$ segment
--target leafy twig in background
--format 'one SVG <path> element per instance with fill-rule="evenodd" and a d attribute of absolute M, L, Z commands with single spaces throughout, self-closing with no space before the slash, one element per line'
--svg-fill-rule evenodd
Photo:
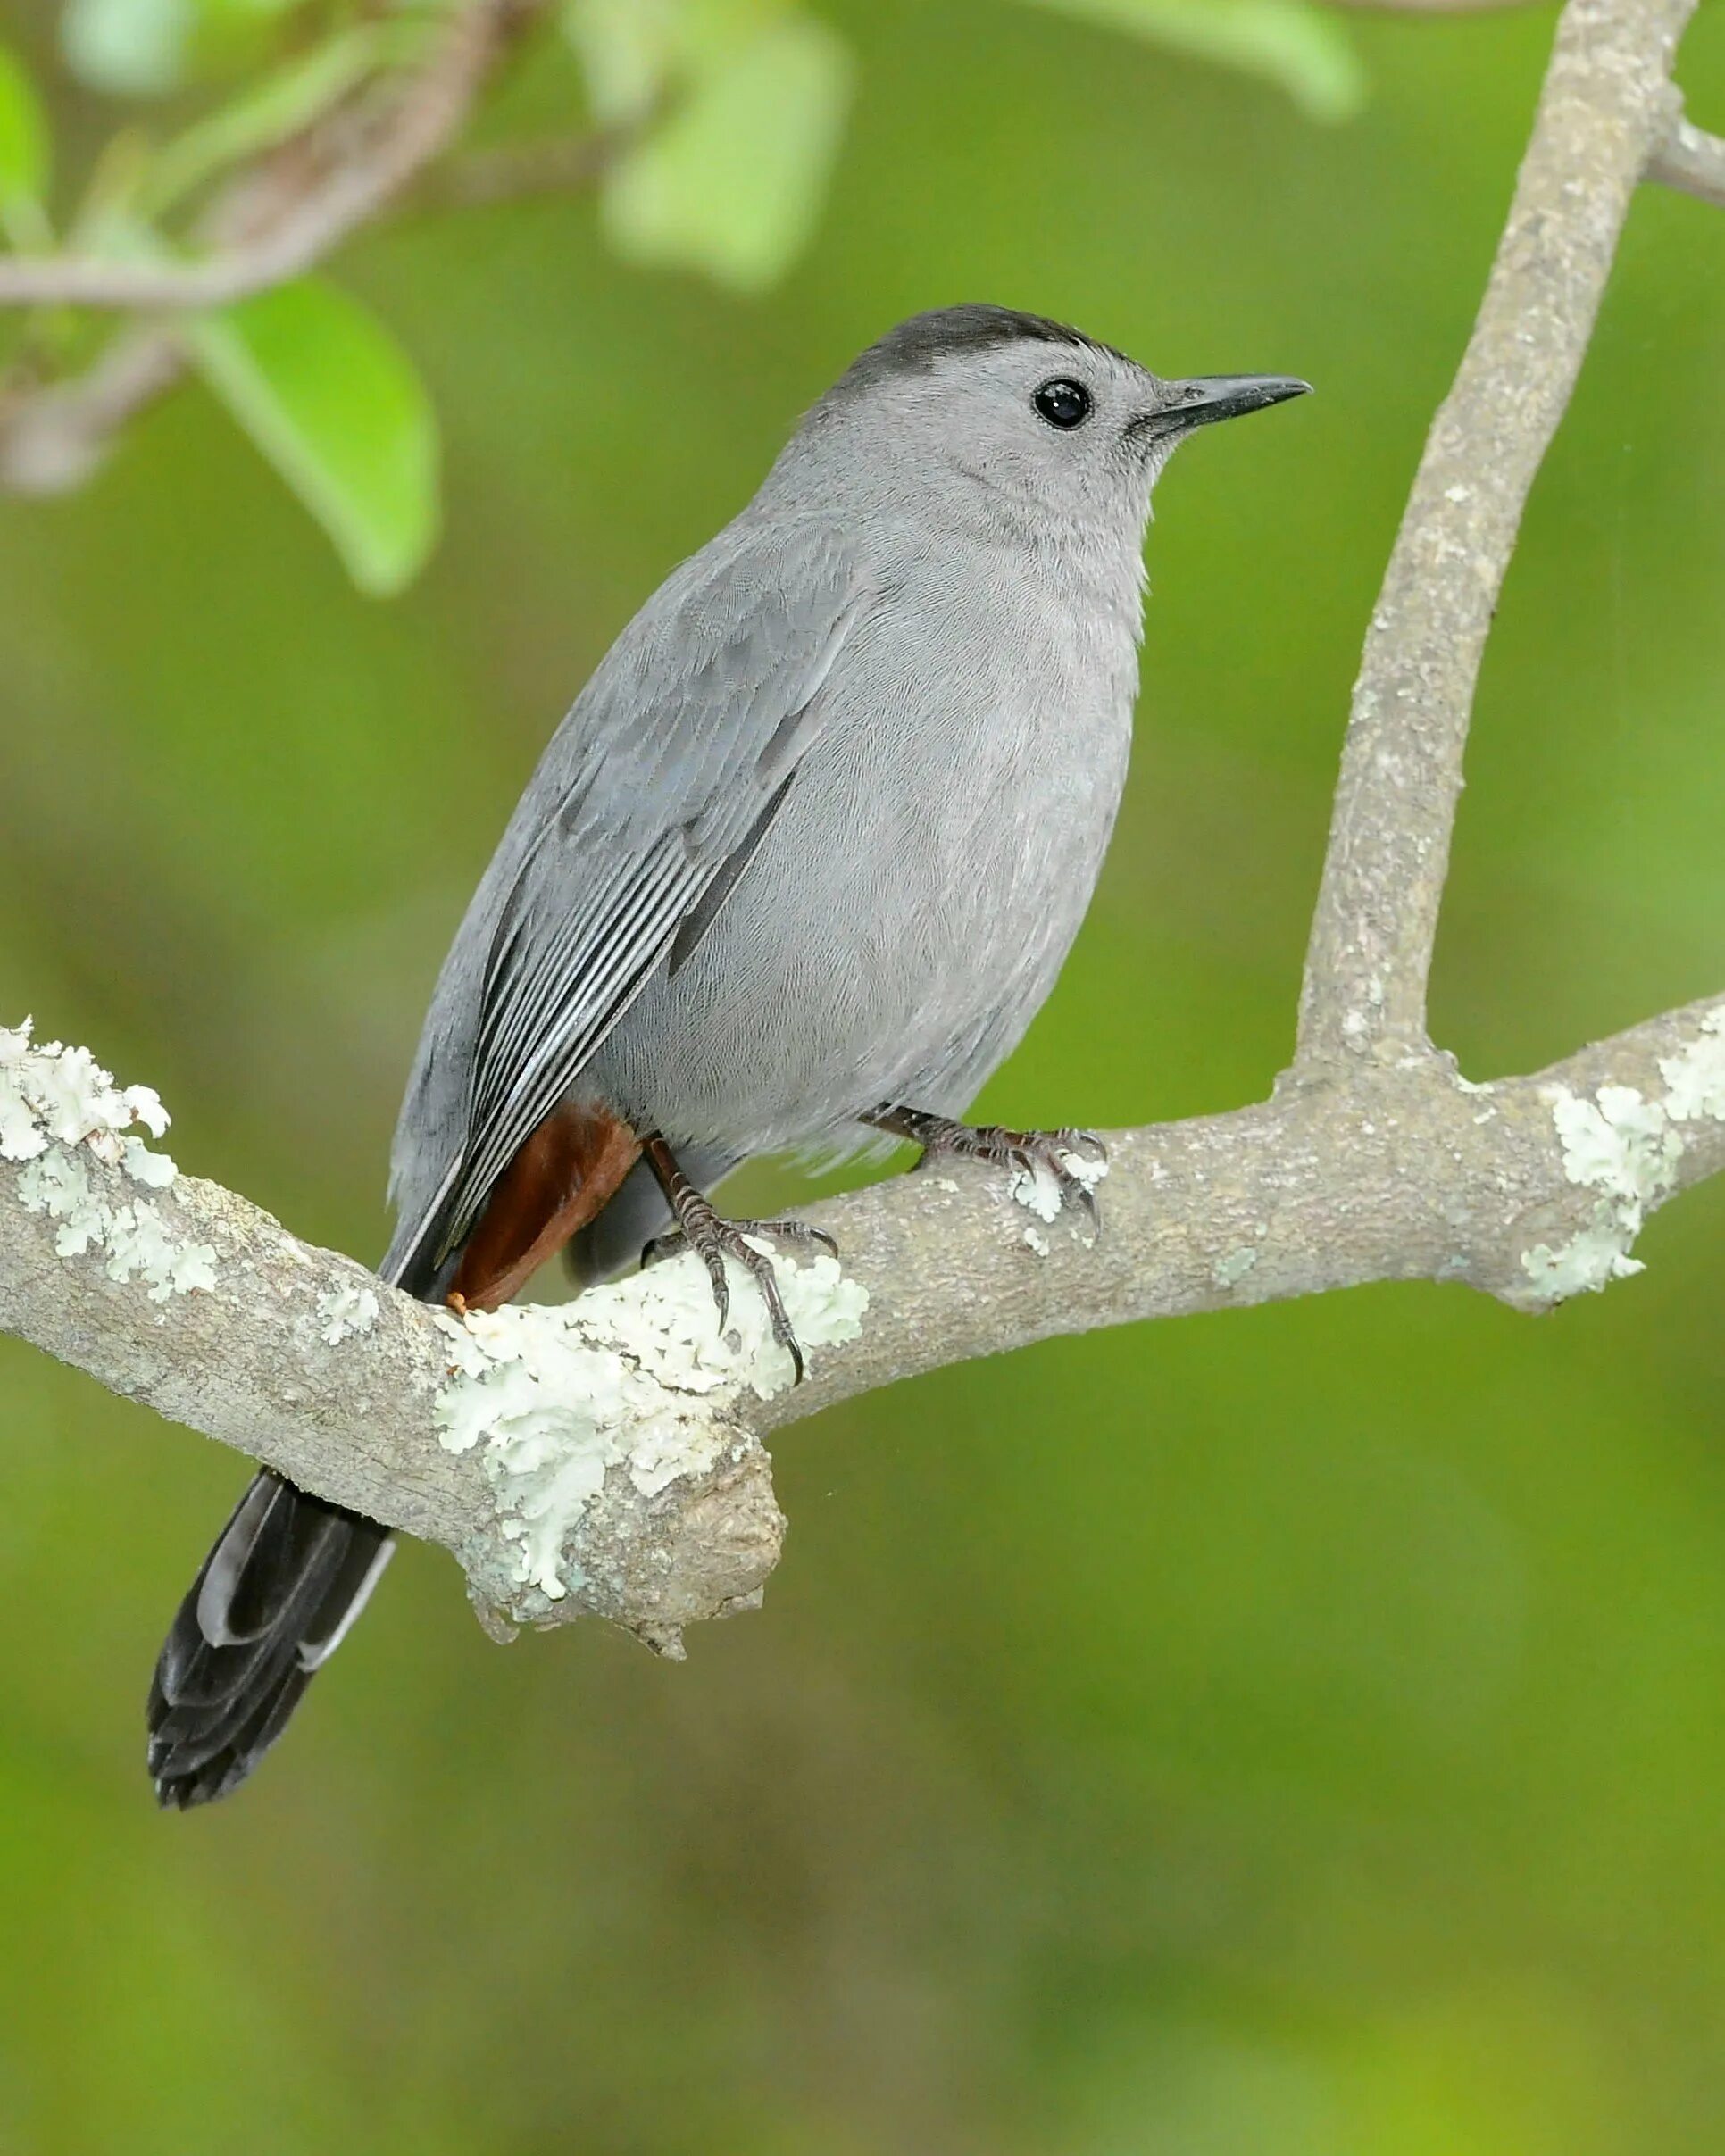
<path fill-rule="evenodd" d="M 201 262 L 120 262 L 72 255 L 0 260 L 0 305 L 66 304 L 135 312 L 218 308 L 287 281 L 312 268 L 371 218 L 450 142 L 464 121 L 504 28 L 524 12 L 518 0 L 475 0 L 456 13 L 434 62 L 403 88 L 390 112 L 363 134 L 346 157 L 302 191 L 295 189 L 248 238 Z"/>
<path fill-rule="evenodd" d="M 65 247 L 54 247 L 46 205 L 50 158 L 47 122 L 21 68 L 0 49 L 0 228 L 18 252 L 0 258 L 0 305 L 35 309 L 21 362 L 0 386 L 0 488 L 44 495 L 82 484 L 125 422 L 195 366 L 327 531 L 356 584 L 377 595 L 398 591 L 423 565 L 438 525 L 437 416 L 414 368 L 388 330 L 352 299 L 301 279 L 356 233 L 392 214 L 498 201 L 525 192 L 597 190 L 601 227 L 619 253 L 643 265 L 694 269 L 740 292 L 757 292 L 782 275 L 810 237 L 849 108 L 854 61 L 841 38 L 793 0 L 740 12 L 729 0 L 679 0 L 654 9 L 609 0 L 445 0 L 441 13 L 356 19 L 274 68 L 155 152 L 123 132 L 98 164 Z M 1343 118 L 1361 104 L 1365 79 L 1346 31 L 1312 0 L 1022 0 L 1019 3 L 1264 77 L 1318 119 Z M 573 54 L 585 75 L 594 121 L 584 133 L 444 160 L 501 53 L 532 24 L 554 21 L 563 33 L 534 49 Z M 183 7 L 128 12 L 109 0 L 85 0 L 67 16 L 110 87 L 162 82 L 186 35 Z M 1648 166 L 1652 175 L 1713 200 L 1725 197 L 1725 149 L 1675 115 Z M 126 317 L 105 349 L 71 371 L 72 309 Z M 162 219 L 212 187 L 188 257 L 164 237 Z M 1408 14 L 1456 14 L 1511 0 L 1353 0 Z"/>
<path fill-rule="evenodd" d="M 0 488 L 46 494 L 81 484 L 121 428 L 194 363 L 329 533 L 355 580 L 373 593 L 397 590 L 419 569 L 437 528 L 435 417 L 412 366 L 384 327 L 335 295 L 273 297 L 352 236 L 392 213 L 497 200 L 525 191 L 597 188 L 601 229 L 620 254 L 642 265 L 695 271 L 741 293 L 756 293 L 784 275 L 813 232 L 843 136 L 855 67 L 849 47 L 819 15 L 790 0 L 739 9 L 732 0 L 438 0 L 437 7 L 316 20 L 321 41 L 297 46 L 309 11 L 276 0 L 246 20 L 264 71 L 158 150 L 137 129 L 123 129 L 100 159 L 64 244 L 55 246 L 47 212 L 48 135 L 45 113 L 20 65 L 0 50 L 0 229 L 17 252 L 0 258 L 0 304 L 32 310 L 21 362 L 0 385 Z M 1365 80 L 1346 32 L 1312 0 L 1018 0 L 1267 79 L 1319 119 L 1342 118 L 1361 104 Z M 198 49 L 233 37 L 235 20 L 210 0 L 75 0 L 62 18 L 64 46 L 84 79 L 103 94 L 136 96 L 182 87 Z M 540 21 L 560 29 L 533 49 L 579 62 L 594 123 L 578 136 L 438 162 L 468 116 L 498 51 Z M 397 383 L 400 404 L 350 411 L 329 389 L 346 374 L 361 384 Z M 80 320 L 104 313 L 128 318 L 93 362 Z M 170 241 L 162 222 L 211 187 L 214 197 L 190 231 Z M 396 446 L 368 459 L 358 445 L 380 426 Z"/>
<path fill-rule="evenodd" d="M 436 420 L 410 362 L 354 303 L 311 285 L 234 306 L 190 312 L 184 325 L 156 319 L 164 287 L 156 285 L 144 326 L 123 329 L 81 376 L 0 395 L 0 484 L 20 492 L 53 493 L 82 483 L 122 425 L 196 363 L 328 530 L 360 587 L 379 593 L 398 589 L 421 566 L 437 529 Z M 521 0 L 480 0 L 459 12 L 430 60 L 373 113 L 338 109 L 284 144 L 265 137 L 270 154 L 229 179 L 201 222 L 217 251 L 204 265 L 58 262 L 58 268 L 131 278 L 135 290 L 189 276 L 217 295 L 284 284 L 388 207 L 458 133 L 488 65 L 528 13 Z M 242 116 L 197 129 L 148 175 L 158 197 L 170 197 L 208 176 L 218 148 L 249 147 L 245 129 L 290 121 L 309 84 L 303 66 L 287 96 L 243 104 Z M 0 290 L 47 270 L 52 259 L 0 263 Z M 315 87 L 342 88 L 342 71 L 323 66 Z"/>
<path fill-rule="evenodd" d="M 61 1072 L 19 1082 L 28 1049 L 0 1031 L 0 1323 L 129 1394 L 265 1460 L 312 1490 L 455 1549 L 482 1605 L 535 1620 L 598 1611 L 669 1649 L 682 1623 L 748 1604 L 776 1561 L 779 1526 L 760 1440 L 785 1422 L 907 1375 L 1062 1332 L 1391 1279 L 1459 1281 L 1532 1311 L 1638 1269 L 1629 1252 L 1648 1213 L 1678 1192 L 1725 1170 L 1725 995 L 1663 1014 L 1529 1077 L 1469 1086 L 1425 1036 L 1424 991 L 1478 656 L 1528 488 L 1585 352 L 1630 195 L 1671 124 L 1671 60 L 1695 0 L 1570 0 L 1479 325 L 1421 463 L 1367 646 L 1309 958 L 1299 1053 L 1267 1104 L 1112 1136 L 1104 1240 L 1060 1218 L 1041 1228 L 987 1175 L 898 1178 L 813 1210 L 842 1247 L 844 1277 L 796 1282 L 828 1318 L 806 1386 L 758 1396 L 759 1365 L 716 1361 L 706 1334 L 665 1324 L 662 1270 L 551 1312 L 499 1312 L 463 1330 L 331 1254 L 310 1252 L 242 1199 L 137 1157 L 115 1131 L 44 1121 L 31 1100 L 65 1110 Z"/>
<path fill-rule="evenodd" d="M 54 495 L 82 485 L 103 458 L 121 428 L 179 381 L 185 368 L 185 349 L 177 333 L 158 327 L 123 330 L 79 377 L 0 397 L 0 488 L 28 495 Z"/>
<path fill-rule="evenodd" d="M 652 113 L 637 121 L 471 153 L 430 167 L 393 205 L 394 213 L 412 216 L 482 207 L 541 196 L 581 194 L 596 185 L 618 159 L 650 129 Z"/>

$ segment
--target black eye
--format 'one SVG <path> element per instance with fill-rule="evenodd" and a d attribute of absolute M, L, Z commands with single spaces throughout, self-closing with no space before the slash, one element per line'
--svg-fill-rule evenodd
<path fill-rule="evenodd" d="M 1090 414 L 1093 406 L 1090 395 L 1081 384 L 1069 379 L 1060 378 L 1046 382 L 1035 394 L 1032 404 L 1043 419 L 1056 429 L 1069 430 L 1080 425 Z"/>

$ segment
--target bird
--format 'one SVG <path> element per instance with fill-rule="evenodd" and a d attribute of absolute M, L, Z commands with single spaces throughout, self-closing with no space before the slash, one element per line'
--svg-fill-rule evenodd
<path fill-rule="evenodd" d="M 872 343 L 808 411 L 746 508 L 667 578 L 618 637 L 550 741 L 480 882 L 438 977 L 393 1142 L 390 1191 L 397 1224 L 379 1273 L 408 1294 L 463 1311 L 496 1308 L 562 1249 L 587 1281 L 616 1274 L 667 1226 L 703 1257 L 724 1324 L 729 1256 L 753 1276 L 779 1338 L 802 1363 L 762 1240 L 789 1245 L 816 1239 L 801 1223 L 728 1220 L 708 1194 L 742 1161 L 771 1154 L 837 1159 L 898 1136 L 939 1157 L 1038 1162 L 1079 1196 L 1083 1134 L 969 1128 L 961 1118 L 1046 998 L 1087 911 L 1123 793 L 1137 695 L 1153 487 L 1174 449 L 1198 429 L 1304 394 L 1308 383 L 1278 375 L 1166 379 L 1062 321 L 975 303 L 917 314 Z M 150 1688 L 148 1765 L 161 1804 L 185 1809 L 226 1794 L 248 1777 L 362 1608 L 392 1551 L 388 1529 L 262 1470 L 249 1486 L 178 1611 Z"/>

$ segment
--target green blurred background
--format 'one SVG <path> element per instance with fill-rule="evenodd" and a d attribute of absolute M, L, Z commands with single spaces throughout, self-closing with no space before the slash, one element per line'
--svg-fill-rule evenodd
<path fill-rule="evenodd" d="M 242 1462 L 0 1338 L 0 2148 L 9 2156 L 408 2152 L 422 2156 L 1712 2156 L 1725 2144 L 1725 1412 L 1720 1341 L 1725 1187 L 1661 1216 L 1639 1280 L 1534 1323 L 1457 1290 L 1398 1286 L 1071 1341 L 911 1384 L 788 1432 L 776 1453 L 790 1542 L 762 1614 L 696 1633 L 680 1668 L 596 1627 L 489 1645 L 445 1555 L 411 1545 L 277 1755 L 231 1805 L 159 1817 L 142 1771 L 142 1698 L 165 1621 L 243 1478 Z M 580 198 L 404 221 L 346 249 L 338 271 L 418 361 L 444 432 L 444 538 L 404 596 L 359 596 L 317 528 L 202 388 L 162 403 L 88 486 L 58 501 L 0 503 L 0 1023 L 24 1013 L 165 1095 L 181 1164 L 242 1189 L 309 1238 L 373 1255 L 396 1095 L 442 947 L 550 727 L 633 607 L 745 500 L 798 412 L 864 342 L 918 307 L 984 296 L 1068 317 L 1168 371 L 1297 370 L 1316 398 L 1191 447 L 1160 489 L 1138 748 L 1119 838 L 1060 990 L 983 1105 L 1023 1123 L 1167 1119 L 1261 1097 L 1285 1055 L 1350 679 L 1414 458 L 1477 304 L 1551 37 L 1546 8 L 1449 22 L 1347 18 L 1367 96 L 1353 118 L 1322 124 L 1271 80 L 1004 0 L 818 0 L 855 58 L 854 102 L 812 240 L 782 280 L 757 294 L 621 258 Z M 1538 487 L 1485 671 L 1436 988 L 1436 1031 L 1476 1078 L 1528 1067 L 1720 982 L 1725 769 L 1725 216 L 1644 189 L 1577 402 Z M 113 112 L 54 69 L 52 9 L 8 9 L 77 155 Z M 527 55 L 483 124 L 497 140 L 555 120 L 579 78 L 546 52 Z M 1704 6 L 1679 69 L 1698 119 L 1725 118 L 1725 8 Z"/>

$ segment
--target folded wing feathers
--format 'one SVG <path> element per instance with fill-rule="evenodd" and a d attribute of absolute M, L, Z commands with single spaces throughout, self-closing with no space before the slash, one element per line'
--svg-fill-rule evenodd
<path fill-rule="evenodd" d="M 435 1204 L 397 1242 L 441 1261 L 462 1242 L 514 1153 L 567 1092 L 741 846 L 752 851 L 795 763 L 819 730 L 818 694 L 869 596 L 839 535 L 813 524 L 766 549 L 745 537 L 684 567 L 625 634 L 575 705 L 517 812 L 534 821 L 489 937 L 464 1115 L 464 1154 L 452 1177 L 439 1177 Z"/>

